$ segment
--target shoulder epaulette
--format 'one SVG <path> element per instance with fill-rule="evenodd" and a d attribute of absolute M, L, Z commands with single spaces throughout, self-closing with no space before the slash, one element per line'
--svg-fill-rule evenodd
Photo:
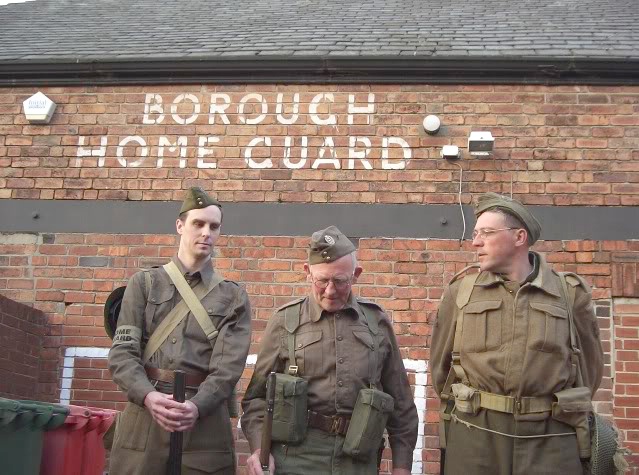
<path fill-rule="evenodd" d="M 469 270 L 474 269 L 478 269 L 480 268 L 479 264 L 474 264 L 469 266 L 468 266 L 463 269 L 454 275 L 449 282 L 449 285 L 456 281 L 457 280 L 464 274 L 468 272 Z"/>
<path fill-rule="evenodd" d="M 289 302 L 281 306 L 275 310 L 275 313 L 279 312 L 287 308 L 298 304 L 304 301 L 306 297 L 302 297 L 297 299 L 296 299 Z"/>
<path fill-rule="evenodd" d="M 587 283 L 582 277 L 575 273 L 571 272 L 562 272 L 565 276 L 566 280 L 567 283 L 573 287 L 576 287 L 580 285 L 585 289 L 589 288 Z"/>
<path fill-rule="evenodd" d="M 368 305 L 376 308 L 383 312 L 384 312 L 383 308 L 378 304 L 374 302 L 360 297 L 356 297 L 356 301 L 360 304 Z"/>

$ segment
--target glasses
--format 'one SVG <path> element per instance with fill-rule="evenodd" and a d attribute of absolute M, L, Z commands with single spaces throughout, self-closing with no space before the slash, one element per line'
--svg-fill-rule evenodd
<path fill-rule="evenodd" d="M 489 228 L 485 228 L 474 230 L 471 235 L 472 240 L 474 240 L 478 237 L 485 239 L 490 236 L 498 232 L 508 230 L 515 230 L 521 228 L 511 227 L 504 228 L 494 229 Z"/>
<path fill-rule="evenodd" d="M 323 290 L 327 288 L 331 282 L 332 282 L 336 290 L 346 290 L 352 281 L 353 275 L 349 277 L 336 278 L 328 279 L 324 278 L 320 279 L 316 279 L 312 276 L 312 281 L 317 288 Z"/>

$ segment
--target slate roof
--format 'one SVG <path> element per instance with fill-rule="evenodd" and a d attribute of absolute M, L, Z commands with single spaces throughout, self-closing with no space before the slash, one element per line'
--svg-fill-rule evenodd
<path fill-rule="evenodd" d="M 37 0 L 0 6 L 0 64 L 29 61 L 50 62 L 82 62 L 167 59 L 202 59 L 278 57 L 300 57 L 357 58 L 361 57 L 424 58 L 468 57 L 569 58 L 639 58 L 639 2 L 634 0 L 313 0 Z"/>

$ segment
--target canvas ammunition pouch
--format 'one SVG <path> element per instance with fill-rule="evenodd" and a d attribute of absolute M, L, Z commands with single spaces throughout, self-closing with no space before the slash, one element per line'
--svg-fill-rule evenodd
<path fill-rule="evenodd" d="M 580 458 L 586 459 L 590 457 L 590 437 L 588 421 L 588 416 L 592 410 L 591 393 L 589 387 L 576 387 L 563 390 L 554 394 L 555 401 L 552 405 L 552 415 L 553 419 L 564 423 L 574 428 L 576 433 Z"/>
<path fill-rule="evenodd" d="M 326 431 L 325 420 L 331 420 L 331 426 L 327 432 L 337 435 L 346 435 L 343 449 L 345 453 L 359 459 L 367 460 L 376 453 L 380 446 L 388 417 L 394 408 L 394 399 L 389 395 L 375 388 L 377 361 L 370 368 L 369 381 L 371 387 L 360 390 L 352 415 L 339 414 L 332 416 L 323 416 L 307 409 L 307 382 L 298 375 L 295 353 L 295 334 L 300 322 L 301 302 L 291 305 L 284 310 L 284 321 L 288 336 L 289 367 L 286 374 L 276 374 L 276 389 L 273 420 L 272 439 L 276 441 L 297 444 L 302 442 L 306 435 L 307 427 L 317 427 Z M 367 308 L 362 308 L 373 342 L 374 359 L 378 357 L 378 348 L 377 335 L 379 331 L 377 321 Z M 335 423 L 348 420 L 349 415 L 348 430 L 345 423 L 334 426 Z"/>
<path fill-rule="evenodd" d="M 394 401 L 393 397 L 379 390 L 370 388 L 360 389 L 343 445 L 343 451 L 354 458 L 361 460 L 367 460 L 376 455 L 381 443 L 388 418 L 394 407 Z"/>
<path fill-rule="evenodd" d="M 307 395 L 308 385 L 307 381 L 302 378 L 293 375 L 276 373 L 275 394 L 275 398 L 273 410 L 272 440 L 290 444 L 298 444 L 302 442 L 306 436 L 307 426 Z"/>
<path fill-rule="evenodd" d="M 455 410 L 468 414 L 476 415 L 481 407 L 480 391 L 476 389 L 461 383 L 458 383 L 451 386 L 452 393 L 454 397 Z"/>

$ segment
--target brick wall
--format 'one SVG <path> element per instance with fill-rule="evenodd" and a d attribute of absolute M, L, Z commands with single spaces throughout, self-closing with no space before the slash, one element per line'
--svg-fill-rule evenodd
<path fill-rule="evenodd" d="M 512 192 L 528 204 L 639 206 L 639 87 L 603 86 L 312 85 L 250 86 L 177 85 L 173 86 L 79 87 L 48 87 L 41 90 L 59 105 L 50 125 L 28 125 L 21 112 L 21 102 L 37 91 L 31 88 L 0 88 L 0 199 L 181 200 L 185 187 L 200 185 L 225 202 L 372 203 L 457 204 L 459 165 L 463 168 L 463 203 L 470 203 L 471 195 L 487 191 Z M 39 386 L 45 399 L 56 399 L 61 396 L 62 369 L 71 362 L 66 353 L 74 348 L 106 348 L 109 342 L 102 327 L 102 306 L 109 292 L 139 268 L 163 262 L 175 251 L 176 237 L 165 235 L 75 234 L 0 234 L 0 294 L 43 310 L 50 326 L 42 344 Z M 639 241 L 548 241 L 535 245 L 560 269 L 579 272 L 592 284 L 606 355 L 606 373 L 595 404 L 602 414 L 613 414 L 629 444 L 636 443 L 639 424 L 634 397 L 639 324 L 633 299 L 639 298 L 636 267 Z M 359 256 L 365 272 L 357 287 L 361 295 L 376 300 L 390 312 L 405 359 L 428 361 L 431 324 L 446 281 L 475 258 L 470 246 L 450 239 L 361 239 Z M 245 284 L 254 307 L 254 342 L 250 353 L 255 353 L 262 332 L 273 309 L 307 290 L 302 270 L 308 239 L 300 237 L 228 236 L 219 240 L 217 266 L 224 275 Z M 72 377 L 68 382 L 71 402 L 117 408 L 124 399 L 110 383 L 102 356 L 74 356 Z M 489 130 L 496 139 L 492 157 L 467 159 L 451 164 L 439 158 L 442 145 L 453 144 L 465 149 L 470 131 Z M 428 386 L 422 456 L 424 473 L 438 472 L 437 399 Z M 443 127 L 437 136 L 426 135 L 420 123 L 427 114 L 438 114 Z M 252 368 L 247 368 L 240 384 L 244 391 Z M 237 441 L 241 461 L 247 444 Z"/>
<path fill-rule="evenodd" d="M 174 252 L 175 236 L 151 235 L 43 234 L 30 245 L 0 244 L 0 252 L 8 256 L 0 270 L 9 277 L 17 267 L 29 278 L 19 273 L 2 280 L 0 292 L 10 297 L 33 303 L 46 312 L 52 329 L 44 339 L 42 378 L 45 399 L 57 399 L 60 395 L 64 354 L 69 347 L 107 347 L 109 343 L 102 326 L 102 305 L 111 290 L 120 285 L 139 268 L 163 262 Z M 431 326 L 445 282 L 474 258 L 468 242 L 460 248 L 457 241 L 392 239 L 360 239 L 360 261 L 365 270 L 357 286 L 359 293 L 382 304 L 391 315 L 404 358 L 414 360 L 428 360 Z M 627 256 L 639 256 L 639 242 L 556 241 L 538 243 L 535 248 L 542 251 L 557 268 L 581 273 L 591 283 L 606 353 L 606 369 L 601 388 L 596 397 L 596 407 L 601 414 L 613 414 L 630 443 L 639 428 L 633 408 L 633 383 L 636 379 L 636 369 L 632 365 L 637 358 L 639 322 L 636 317 L 636 306 L 612 305 L 612 282 L 611 259 L 621 251 Z M 267 320 L 276 307 L 308 291 L 302 268 L 306 255 L 307 237 L 244 237 L 230 236 L 219 239 L 216 264 L 221 273 L 246 285 L 254 308 L 254 332 L 251 353 L 255 353 Z M 77 357 L 74 361 L 70 397 L 72 403 L 112 408 L 122 407 L 124 398 L 110 381 L 104 358 Z M 439 453 L 437 449 L 437 398 L 429 385 L 426 392 L 425 436 L 423 440 L 424 473 L 437 473 Z M 252 370 L 249 366 L 240 382 L 240 394 L 245 390 Z M 243 457 L 247 446 L 239 435 L 238 454 Z M 610 349 L 614 334 L 617 351 L 615 361 Z M 611 372 L 613 360 L 618 380 L 613 380 Z M 19 235 L 12 235 L 12 242 L 19 241 Z"/>
<path fill-rule="evenodd" d="M 470 130 L 489 130 L 496 138 L 495 154 L 489 159 L 463 160 L 466 193 L 511 190 L 527 203 L 567 205 L 639 205 L 639 87 L 570 86 L 400 86 L 396 85 L 238 86 L 184 85 L 180 86 L 43 88 L 43 92 L 59 105 L 50 125 L 29 125 L 20 111 L 22 102 L 36 91 L 31 88 L 0 88 L 0 198 L 159 200 L 181 198 L 181 190 L 198 183 L 215 192 L 221 201 L 404 203 L 457 203 L 457 167 L 440 159 L 441 145 L 452 144 L 465 147 Z M 427 136 L 420 123 L 427 114 L 438 114 L 444 126 L 437 136 Z"/>
<path fill-rule="evenodd" d="M 41 396 L 39 385 L 41 347 L 46 328 L 46 317 L 43 312 L 32 307 L 19 303 L 0 295 L 0 397 L 15 399 L 32 399 L 39 400 Z M 9 258 L 5 257 L 0 258 L 1 261 L 18 266 L 20 261 L 26 261 L 26 256 Z M 9 268 L 3 265 L 2 271 Z"/>

